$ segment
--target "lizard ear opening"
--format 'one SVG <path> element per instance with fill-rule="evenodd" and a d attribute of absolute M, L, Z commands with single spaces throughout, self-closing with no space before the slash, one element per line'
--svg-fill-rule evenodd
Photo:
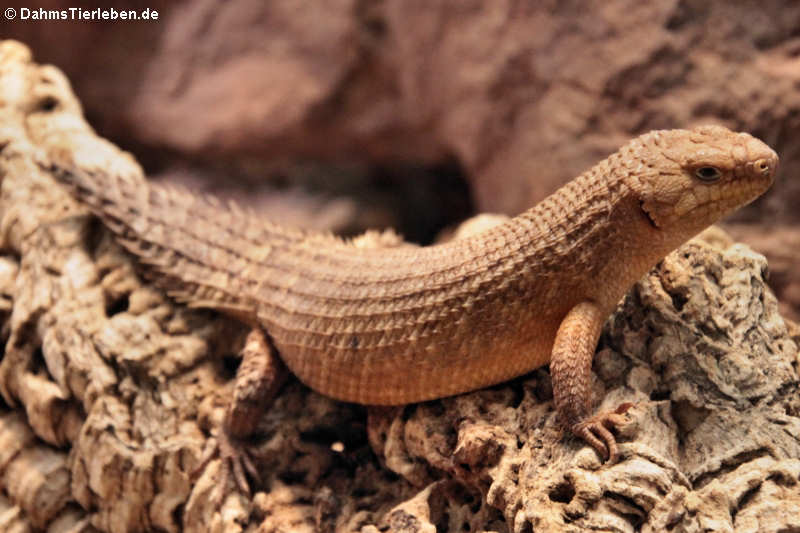
<path fill-rule="evenodd" d="M 646 206 L 646 202 L 642 200 L 640 203 L 640 207 L 643 214 L 652 227 L 656 229 L 660 229 L 660 227 Z"/>

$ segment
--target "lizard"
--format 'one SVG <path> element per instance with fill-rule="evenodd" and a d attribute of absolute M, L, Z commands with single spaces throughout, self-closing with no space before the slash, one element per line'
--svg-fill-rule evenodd
<path fill-rule="evenodd" d="M 701 126 L 687 130 L 657 130 L 639 136 L 528 210 L 506 222 L 466 238 L 429 246 L 361 246 L 331 234 L 284 227 L 236 207 L 183 189 L 149 183 L 142 174 L 126 175 L 83 166 L 69 153 L 51 154 L 48 170 L 113 231 L 118 242 L 138 259 L 145 275 L 180 303 L 223 311 L 251 325 L 219 444 L 241 489 L 249 488 L 232 441 L 253 432 L 259 415 L 277 391 L 286 367 L 310 388 L 335 399 L 369 405 L 400 405 L 456 395 L 502 382 L 549 364 L 555 409 L 562 426 L 591 445 L 605 461 L 616 462 L 620 452 L 613 432 L 630 404 L 593 415 L 590 398 L 591 366 L 603 324 L 629 288 L 662 258 L 708 226 L 764 193 L 772 184 L 778 164 L 778 154 L 757 138 L 719 126 Z M 244 460 L 244 469 L 257 477 L 253 464 Z"/>

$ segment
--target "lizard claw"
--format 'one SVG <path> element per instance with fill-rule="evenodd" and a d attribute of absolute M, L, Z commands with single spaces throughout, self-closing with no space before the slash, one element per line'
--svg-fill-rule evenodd
<path fill-rule="evenodd" d="M 231 436 L 224 429 L 218 437 L 209 439 L 198 465 L 193 471 L 193 477 L 197 478 L 211 460 L 218 456 L 222 461 L 220 478 L 225 482 L 229 479 L 233 480 L 239 491 L 248 498 L 251 494 L 247 474 L 259 484 L 260 477 L 251 453 L 246 448 L 245 443 Z"/>
<path fill-rule="evenodd" d="M 606 462 L 616 463 L 619 457 L 619 452 L 616 439 L 611 430 L 624 423 L 627 419 L 622 415 L 632 407 L 633 403 L 623 403 L 613 411 L 602 412 L 572 426 L 571 432 L 585 441 L 597 451 Z"/>

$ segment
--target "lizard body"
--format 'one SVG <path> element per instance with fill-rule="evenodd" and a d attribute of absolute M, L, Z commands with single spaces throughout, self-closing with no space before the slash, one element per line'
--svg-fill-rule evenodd
<path fill-rule="evenodd" d="M 331 235 L 281 227 L 230 206 L 177 189 L 147 184 L 140 176 L 113 175 L 55 159 L 53 173 L 115 233 L 119 242 L 139 259 L 149 276 L 173 297 L 192 306 L 220 309 L 264 330 L 288 368 L 310 387 L 333 398 L 367 404 L 404 404 L 452 395 L 504 381 L 550 363 L 556 407 L 567 426 L 606 455 L 616 456 L 614 437 L 606 429 L 610 418 L 590 418 L 589 385 L 591 362 L 602 324 L 627 290 L 664 256 L 704 228 L 763 193 L 772 183 L 779 158 L 768 146 L 753 137 L 712 125 L 689 130 L 656 131 L 640 136 L 526 212 L 498 226 L 466 238 L 435 246 L 360 247 Z"/>

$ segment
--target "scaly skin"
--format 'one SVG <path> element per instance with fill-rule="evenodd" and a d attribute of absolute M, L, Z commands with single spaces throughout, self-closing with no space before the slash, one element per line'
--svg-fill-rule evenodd
<path fill-rule="evenodd" d="M 759 196 L 771 186 L 779 158 L 768 146 L 749 135 L 711 126 L 687 130 L 654 131 L 635 139 L 531 209 L 508 222 L 465 239 L 428 247 L 359 247 L 331 235 L 288 229 L 257 219 L 253 215 L 183 191 L 148 184 L 139 176 L 122 176 L 84 169 L 69 161 L 54 164 L 54 174 L 116 234 L 120 243 L 138 258 L 152 279 L 173 297 L 192 306 L 217 308 L 264 329 L 288 368 L 310 387 L 334 398 L 366 404 L 401 404 L 449 396 L 504 381 L 551 362 L 556 407 L 565 424 L 606 456 L 616 457 L 616 442 L 606 428 L 618 420 L 613 413 L 590 418 L 589 382 L 592 357 L 602 324 L 627 290 L 665 255 L 715 221 Z"/>

